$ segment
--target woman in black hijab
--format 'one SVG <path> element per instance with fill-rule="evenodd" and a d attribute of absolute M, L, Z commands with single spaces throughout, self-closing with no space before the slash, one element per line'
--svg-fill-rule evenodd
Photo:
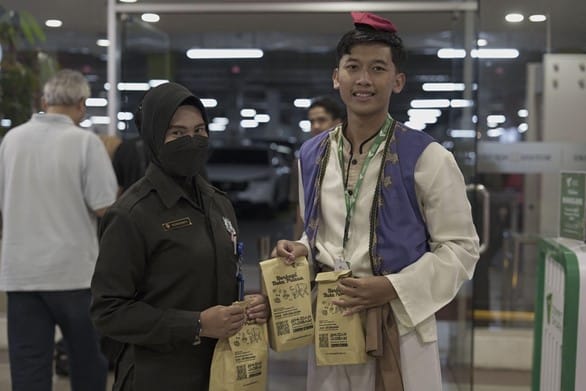
<path fill-rule="evenodd" d="M 138 112 L 141 136 L 150 153 L 151 163 L 144 177 L 136 183 L 109 209 L 100 226 L 100 251 L 91 286 L 93 297 L 91 311 L 94 323 L 101 334 L 121 343 L 117 353 L 114 390 L 158 391 L 163 390 L 185 391 L 207 390 L 212 356 L 217 339 L 231 336 L 239 330 L 247 319 L 261 323 L 266 322 L 268 308 L 262 295 L 250 295 L 247 299 L 250 303 L 246 312 L 232 302 L 238 299 L 238 283 L 237 226 L 234 211 L 228 199 L 206 181 L 204 172 L 208 143 L 207 119 L 204 107 L 200 100 L 178 83 L 166 83 L 146 93 Z"/>

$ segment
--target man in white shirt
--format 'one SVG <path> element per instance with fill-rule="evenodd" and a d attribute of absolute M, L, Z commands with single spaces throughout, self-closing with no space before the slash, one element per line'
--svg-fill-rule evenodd
<path fill-rule="evenodd" d="M 98 339 L 89 317 L 90 283 L 98 253 L 97 220 L 116 199 L 117 184 L 110 160 L 103 144 L 96 135 L 77 126 L 85 114 L 85 101 L 90 95 L 89 84 L 81 73 L 70 70 L 61 70 L 45 84 L 43 92 L 43 114 L 35 114 L 28 122 L 9 131 L 0 145 L 0 204 L 3 225 L 2 258 L 0 273 L 0 289 L 7 292 L 8 340 L 12 387 L 13 391 L 51 391 L 55 325 L 58 325 L 64 337 L 69 355 L 71 390 L 106 390 L 107 364 L 99 350 Z"/>
<path fill-rule="evenodd" d="M 277 254 L 290 262 L 298 256 L 309 256 L 316 272 L 351 268 L 353 277 L 342 279 L 338 286 L 345 298 L 333 302 L 345 309 L 347 314 L 380 311 L 383 321 L 374 325 L 384 336 L 382 357 L 379 351 L 364 364 L 352 365 L 316 366 L 314 352 L 310 351 L 307 385 L 308 391 L 372 391 L 377 390 L 440 391 L 442 387 L 434 313 L 453 299 L 463 282 L 471 278 L 478 258 L 478 238 L 472 221 L 470 205 L 466 197 L 464 179 L 452 155 L 425 133 L 411 130 L 388 115 L 391 94 L 400 92 L 406 83 L 402 68 L 405 57 L 403 45 L 392 23 L 373 14 L 352 12 L 355 29 L 345 34 L 337 45 L 338 65 L 333 74 L 333 82 L 347 108 L 347 121 L 330 132 L 315 136 L 303 145 L 300 152 L 300 206 L 304 222 L 304 234 L 298 242 L 282 240 L 277 243 Z M 373 325 L 367 322 L 367 335 Z"/>

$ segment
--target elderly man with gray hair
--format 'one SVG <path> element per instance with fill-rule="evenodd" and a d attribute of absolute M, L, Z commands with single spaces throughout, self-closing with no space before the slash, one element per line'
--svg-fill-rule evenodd
<path fill-rule="evenodd" d="M 47 82 L 43 91 L 43 113 L 33 115 L 29 121 L 8 131 L 0 146 L 0 204 L 3 226 L 2 255 L 0 274 L 0 289 L 7 292 L 8 341 L 12 387 L 12 391 L 50 391 L 52 387 L 52 368 L 55 328 L 57 324 L 64 337 L 69 355 L 71 390 L 105 391 L 108 364 L 99 351 L 98 338 L 89 318 L 90 294 L 90 283 L 98 253 L 97 220 L 116 199 L 117 183 L 108 154 L 101 140 L 94 134 L 77 126 L 85 114 L 85 101 L 90 95 L 89 85 L 82 73 L 63 69 Z"/>

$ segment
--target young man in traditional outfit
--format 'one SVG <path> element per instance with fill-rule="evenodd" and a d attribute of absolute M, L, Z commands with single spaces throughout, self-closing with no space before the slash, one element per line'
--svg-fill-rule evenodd
<path fill-rule="evenodd" d="M 478 238 L 472 221 L 470 205 L 466 196 L 464 179 L 451 153 L 425 133 L 411 129 L 393 119 L 388 112 L 391 94 L 401 92 L 405 84 L 403 69 L 406 54 L 392 22 L 372 14 L 352 12 L 355 29 L 343 35 L 337 47 L 338 63 L 333 73 L 333 82 L 347 108 L 347 120 L 333 130 L 313 137 L 302 146 L 300 153 L 300 205 L 304 222 L 304 235 L 297 241 L 280 240 L 276 253 L 290 263 L 296 256 L 309 256 L 316 272 L 351 268 L 353 277 L 341 280 L 339 288 L 346 298 L 333 302 L 344 308 L 347 314 L 362 313 L 365 321 L 366 349 L 370 356 L 366 364 L 352 365 L 316 366 L 313 346 L 309 359 L 307 390 L 334 391 L 373 390 L 438 391 L 442 389 L 436 325 L 434 314 L 454 298 L 462 283 L 471 278 L 478 258 Z"/>

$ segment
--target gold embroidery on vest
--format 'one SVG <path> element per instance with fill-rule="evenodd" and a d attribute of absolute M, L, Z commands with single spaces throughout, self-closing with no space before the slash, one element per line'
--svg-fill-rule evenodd
<path fill-rule="evenodd" d="M 374 258 L 374 264 L 375 268 L 381 267 L 380 266 L 382 263 L 382 257 L 381 257 L 377 255 Z"/>
<path fill-rule="evenodd" d="M 388 153 L 385 159 L 386 162 L 390 162 L 392 164 L 397 164 L 399 160 L 398 155 L 397 153 Z"/>
<path fill-rule="evenodd" d="M 391 184 L 392 186 L 392 180 L 390 176 L 385 176 L 383 182 L 384 187 L 386 188 L 390 186 Z"/>
<path fill-rule="evenodd" d="M 314 218 L 309 222 L 308 227 L 311 228 L 313 230 L 315 230 L 317 227 L 318 223 L 317 218 Z"/>

